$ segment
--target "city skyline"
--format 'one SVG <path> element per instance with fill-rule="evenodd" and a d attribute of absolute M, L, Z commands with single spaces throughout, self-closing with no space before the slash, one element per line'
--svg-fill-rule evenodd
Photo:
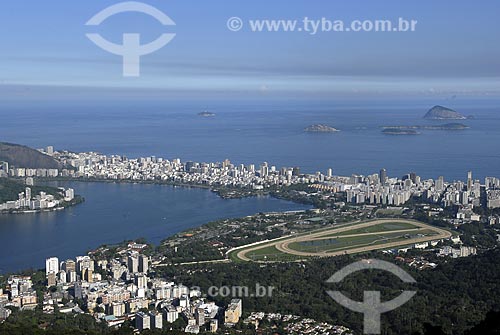
<path fill-rule="evenodd" d="M 500 249 L 500 83 L 500 1 L 444 0 L 251 0 L 79 0 L 21 1 L 5 0 L 0 15 L 0 213 L 0 335 L 52 335 L 67 334 L 112 335 L 166 334 L 285 335 L 446 335 L 481 335 L 500 332 Z"/>

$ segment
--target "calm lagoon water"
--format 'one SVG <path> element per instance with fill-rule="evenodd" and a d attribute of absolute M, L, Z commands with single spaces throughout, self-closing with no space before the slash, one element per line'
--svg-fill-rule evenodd
<path fill-rule="evenodd" d="M 262 212 L 297 210 L 309 207 L 269 197 L 255 197 L 243 199 L 223 199 L 208 190 L 147 184 L 133 184 L 65 182 L 57 185 L 76 188 L 77 192 L 86 198 L 86 202 L 63 211 L 33 214 L 0 215 L 0 244 L 2 248 L 2 254 L 0 258 L 0 274 L 32 267 L 43 268 L 45 257 L 56 256 L 62 259 L 77 256 L 102 244 L 109 244 L 142 237 L 156 244 L 163 239 L 176 233 L 221 218 L 239 217 Z"/>

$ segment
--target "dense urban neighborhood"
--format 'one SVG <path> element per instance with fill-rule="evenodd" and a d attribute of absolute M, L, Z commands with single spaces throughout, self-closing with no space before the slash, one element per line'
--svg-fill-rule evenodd
<path fill-rule="evenodd" d="M 423 179 L 414 172 L 398 178 L 390 177 L 384 168 L 374 175 L 335 176 L 331 170 L 309 174 L 301 172 L 298 167 L 280 168 L 264 163 L 260 165 L 236 165 L 227 160 L 220 163 L 204 163 L 148 157 L 133 159 L 121 156 L 108 156 L 92 152 L 85 153 L 59 152 L 50 147 L 38 151 L 55 159 L 64 169 L 27 168 L 0 163 L 0 177 L 14 180 L 23 185 L 25 191 L 18 194 L 18 198 L 0 204 L 0 210 L 18 210 L 22 212 L 58 208 L 64 202 L 72 202 L 75 197 L 74 189 L 58 189 L 59 199 L 44 192 L 32 194 L 31 186 L 48 181 L 67 180 L 158 183 L 209 188 L 224 197 L 241 197 L 265 194 L 311 205 L 312 209 L 292 212 L 262 213 L 247 217 L 221 220 L 168 237 L 157 248 L 144 241 L 131 241 L 116 245 L 100 247 L 74 259 L 60 260 L 56 254 L 47 259 L 45 271 L 31 274 L 13 274 L 5 278 L 0 293 L 0 322 L 21 311 L 37 311 L 49 315 L 90 315 L 94 321 L 113 329 L 128 328 L 138 331 L 161 329 L 188 333 L 221 332 L 235 334 L 247 329 L 264 331 L 278 327 L 288 334 L 351 334 L 352 330 L 344 325 L 315 320 L 307 315 L 286 314 L 279 310 L 263 311 L 245 305 L 245 297 L 225 293 L 223 301 L 215 294 L 203 290 L 195 283 L 184 284 L 178 281 L 177 270 L 208 264 L 240 264 L 239 251 L 286 237 L 311 235 L 316 232 L 366 222 L 378 218 L 392 218 L 395 222 L 379 231 L 354 225 L 351 230 L 360 236 L 378 234 L 379 239 L 370 243 L 388 242 L 393 238 L 402 239 L 401 247 L 376 248 L 380 254 L 417 271 L 430 271 L 454 259 L 471 257 L 496 248 L 499 242 L 500 178 L 488 177 L 482 182 L 473 178 L 472 172 L 468 173 L 466 181 L 446 181 L 442 175 L 436 179 Z M 277 262 L 304 262 L 304 268 L 309 260 L 288 255 L 273 255 L 274 250 L 264 248 L 249 257 L 263 266 Z M 413 219 L 447 229 L 449 237 L 435 236 L 427 229 L 407 226 L 401 221 Z M 413 242 L 425 236 L 426 242 Z M 402 235 L 391 236 L 399 229 Z"/>

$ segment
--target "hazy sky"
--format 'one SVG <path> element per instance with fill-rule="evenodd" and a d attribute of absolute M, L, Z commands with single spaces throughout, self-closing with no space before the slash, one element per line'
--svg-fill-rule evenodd
<path fill-rule="evenodd" d="M 136 13 L 125 13 L 113 16 L 97 27 L 84 26 L 87 20 L 106 7 L 120 1 L 86 0 L 4 0 L 0 13 L 0 97 L 5 98 L 21 92 L 36 92 L 43 95 L 70 94 L 71 88 L 84 86 L 87 92 L 134 92 L 138 95 L 156 92 L 160 94 L 194 96 L 206 94 L 232 95 L 309 96 L 448 95 L 500 96 L 500 44 L 498 40 L 500 29 L 500 2 L 496 0 L 416 0 L 412 1 L 372 0 L 197 0 L 148 0 L 144 2 L 155 6 L 176 22 L 175 26 L 166 27 L 147 15 Z M 305 17 L 312 19 L 350 20 L 383 19 L 396 20 L 400 17 L 418 20 L 416 32 L 394 33 L 369 32 L 349 33 L 322 32 L 312 36 L 305 32 L 250 32 L 246 19 L 301 19 Z M 124 78 L 121 71 L 122 58 L 105 52 L 88 40 L 85 33 L 96 32 L 112 42 L 121 43 L 122 33 L 140 33 L 143 43 L 152 41 L 165 32 L 177 33 L 175 39 L 162 49 L 142 58 L 140 78 Z M 241 31 L 233 32 L 226 27 L 226 20 L 234 16 L 241 17 L 245 25 Z"/>

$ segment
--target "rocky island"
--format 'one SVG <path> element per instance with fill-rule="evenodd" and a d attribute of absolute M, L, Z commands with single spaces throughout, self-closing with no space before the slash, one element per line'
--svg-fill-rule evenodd
<path fill-rule="evenodd" d="M 469 118 L 456 111 L 449 108 L 438 105 L 437 105 L 433 107 L 424 115 L 424 119 L 439 120 L 463 120 Z"/>
<path fill-rule="evenodd" d="M 388 135 L 418 135 L 421 134 L 417 131 L 413 129 L 403 128 L 387 128 L 383 130 L 382 133 Z"/>
<path fill-rule="evenodd" d="M 303 130 L 306 132 L 315 133 L 328 133 L 339 132 L 339 130 L 330 126 L 322 124 L 316 124 L 307 127 Z"/>
<path fill-rule="evenodd" d="M 462 130 L 469 129 L 470 127 L 464 124 L 458 123 L 446 123 L 448 124 L 436 125 L 421 125 L 407 126 L 403 125 L 397 126 L 386 126 L 382 127 L 383 129 L 388 130 L 415 130 L 419 129 L 420 130 Z"/>
<path fill-rule="evenodd" d="M 207 117 L 212 117 L 216 116 L 216 114 L 211 112 L 205 111 L 198 113 L 198 116 Z"/>

